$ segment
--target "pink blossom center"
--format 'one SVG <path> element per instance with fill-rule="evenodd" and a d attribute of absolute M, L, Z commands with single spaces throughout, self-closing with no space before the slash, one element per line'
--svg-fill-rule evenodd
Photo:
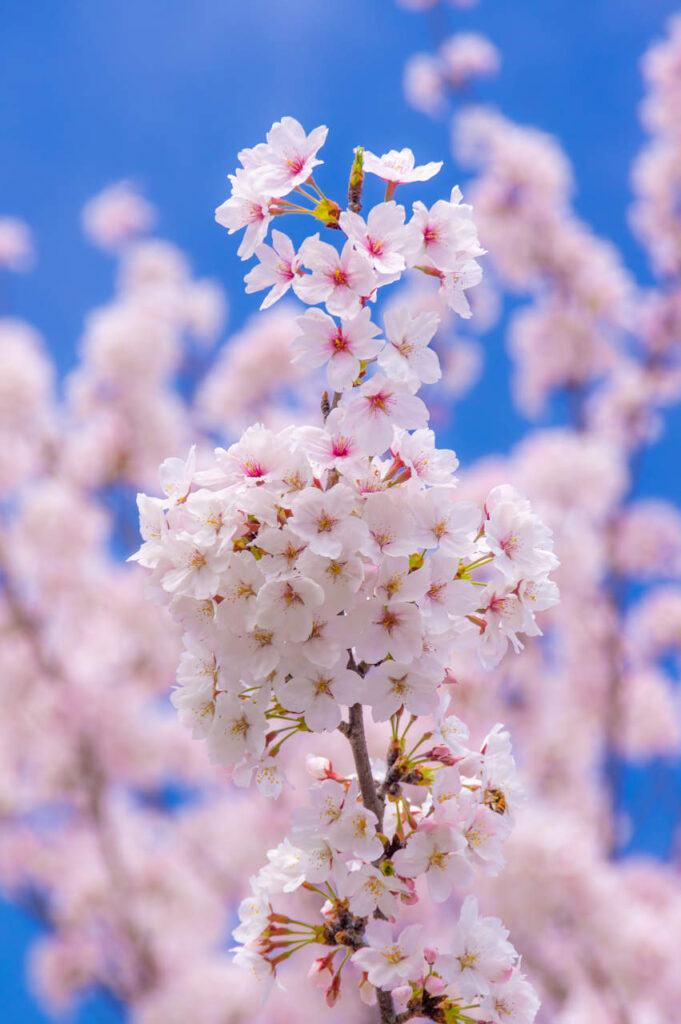
<path fill-rule="evenodd" d="M 387 530 L 383 529 L 371 530 L 371 535 L 378 547 L 382 549 L 386 545 L 392 541 L 392 534 Z M 387 593 L 390 594 L 394 592 L 397 588 L 396 586 L 391 588 L 391 582 L 387 580 L 385 587 Z"/>
<path fill-rule="evenodd" d="M 406 357 L 413 351 L 413 344 L 409 342 L 406 338 L 402 338 L 402 339 L 399 343 L 393 342 L 393 347 L 402 355 Z"/>
<path fill-rule="evenodd" d="M 399 624 L 399 619 L 396 613 L 386 607 L 382 616 L 378 624 L 384 628 L 390 634 Z"/>
<path fill-rule="evenodd" d="M 403 951 L 399 945 L 394 944 L 390 946 L 385 947 L 381 952 L 382 957 L 390 963 L 395 964 L 400 963 L 404 958 Z"/>
<path fill-rule="evenodd" d="M 265 473 L 265 469 L 259 462 L 247 460 L 242 464 L 247 477 L 253 478 L 263 476 Z"/>
<path fill-rule="evenodd" d="M 305 160 L 299 155 L 291 159 L 287 160 L 287 164 L 290 169 L 291 177 L 298 175 L 302 170 L 305 164 Z"/>
<path fill-rule="evenodd" d="M 349 455 L 351 450 L 351 441 L 343 436 L 340 436 L 332 440 L 332 454 L 336 457 L 341 457 Z"/>
<path fill-rule="evenodd" d="M 303 601 L 301 597 L 290 583 L 286 583 L 283 589 L 283 599 L 287 607 L 298 604 L 303 604 Z"/>
<path fill-rule="evenodd" d="M 318 532 L 331 532 L 338 521 L 327 512 L 323 510 L 317 523 L 317 528 Z"/>
<path fill-rule="evenodd" d="M 399 696 L 409 689 L 406 683 L 407 677 L 407 672 L 401 677 L 396 678 L 390 676 L 390 680 L 394 694 Z"/>
<path fill-rule="evenodd" d="M 509 557 L 511 557 L 518 547 L 518 538 L 516 537 L 507 536 L 499 541 L 499 545 L 503 552 Z"/>
<path fill-rule="evenodd" d="M 435 227 L 431 225 L 426 225 L 423 231 L 423 239 L 426 246 L 434 243 L 439 240 L 439 233 Z"/>
<path fill-rule="evenodd" d="M 447 529 L 448 520 L 444 519 L 437 523 L 434 528 L 433 531 L 436 537 L 440 539 L 447 534 L 448 530 Z"/>
<path fill-rule="evenodd" d="M 324 694 L 332 696 L 332 693 L 330 687 L 331 679 L 322 677 L 318 677 L 314 682 L 315 697 Z"/>
<path fill-rule="evenodd" d="M 391 392 L 384 391 L 380 391 L 374 394 L 366 396 L 370 409 L 375 412 L 379 412 L 387 414 L 389 405 L 392 401 L 393 395 Z"/>

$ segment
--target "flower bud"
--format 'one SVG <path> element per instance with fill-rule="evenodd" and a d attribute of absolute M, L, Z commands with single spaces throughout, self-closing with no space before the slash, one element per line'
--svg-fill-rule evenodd
<path fill-rule="evenodd" d="M 361 212 L 361 196 L 364 178 L 363 163 L 363 147 L 356 147 L 354 151 L 354 159 L 352 164 L 348 186 L 348 209 L 355 213 Z"/>
<path fill-rule="evenodd" d="M 311 776 L 319 781 L 321 781 L 328 777 L 331 770 L 331 762 L 326 758 L 320 756 L 316 756 L 308 754 L 306 758 L 306 770 Z"/>
<path fill-rule="evenodd" d="M 412 996 L 412 990 L 410 985 L 400 985 L 392 990 L 392 996 L 395 1009 L 399 1014 L 407 1010 L 408 1004 Z"/>
<path fill-rule="evenodd" d="M 444 991 L 445 985 L 442 978 L 431 975 L 426 978 L 424 985 L 425 990 L 432 996 L 440 995 Z"/>

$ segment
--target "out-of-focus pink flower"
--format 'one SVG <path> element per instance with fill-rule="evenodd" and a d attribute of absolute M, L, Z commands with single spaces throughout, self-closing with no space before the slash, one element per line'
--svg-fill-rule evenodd
<path fill-rule="evenodd" d="M 32 234 L 27 224 L 16 218 L 3 215 L 0 219 L 0 270 L 4 269 L 17 272 L 28 271 L 33 267 L 35 256 Z"/>
<path fill-rule="evenodd" d="M 132 182 L 122 181 L 109 186 L 86 203 L 82 211 L 82 224 L 84 233 L 93 244 L 107 251 L 116 251 L 136 237 L 149 231 L 156 221 L 156 211 Z"/>
<path fill-rule="evenodd" d="M 488 77 L 497 73 L 501 65 L 501 56 L 498 49 L 486 37 L 474 32 L 452 34 L 440 47 L 439 54 L 443 77 L 455 88 L 465 87 L 478 78 Z"/>
<path fill-rule="evenodd" d="M 405 65 L 403 75 L 403 82 L 405 97 L 410 106 L 430 116 L 436 116 L 444 110 L 446 97 L 442 69 L 439 61 L 431 55 L 426 53 L 419 53 L 411 55 Z"/>

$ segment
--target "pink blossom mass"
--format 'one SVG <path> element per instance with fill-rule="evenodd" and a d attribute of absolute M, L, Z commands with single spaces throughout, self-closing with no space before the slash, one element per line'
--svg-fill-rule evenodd
<path fill-rule="evenodd" d="M 558 138 L 479 101 L 479 82 L 492 93 L 505 39 L 475 31 L 478 0 L 397 0 L 392 16 L 415 31 L 402 37 L 406 109 L 397 134 L 388 120 L 369 129 L 348 98 L 381 84 L 333 65 L 334 40 L 318 40 L 328 80 L 315 93 L 295 40 L 285 40 L 285 74 L 305 78 L 305 102 L 267 128 L 244 97 L 229 97 L 231 166 L 220 167 L 215 198 L 193 194 L 220 258 L 217 268 L 154 233 L 163 219 L 134 178 L 108 184 L 83 205 L 80 224 L 96 274 L 112 273 L 95 309 L 74 311 L 78 350 L 66 371 L 50 353 L 42 316 L 24 317 L 24 291 L 51 245 L 10 206 L 0 218 L 0 682 L 0 893 L 32 936 L 25 974 L 49 1019 L 74 1021 L 93 993 L 130 1024 L 672 1024 L 681 1020 L 679 812 L 671 796 L 681 753 L 681 513 L 675 503 L 674 420 L 681 397 L 681 15 L 642 58 L 644 141 L 632 164 L 629 225 L 649 266 L 644 274 L 582 217 L 589 204 Z M 355 140 L 323 125 L 326 91 L 342 87 Z M 646 844 L 660 820 L 669 834 L 666 861 Z M 400 63 L 387 102 L 399 106 Z"/>

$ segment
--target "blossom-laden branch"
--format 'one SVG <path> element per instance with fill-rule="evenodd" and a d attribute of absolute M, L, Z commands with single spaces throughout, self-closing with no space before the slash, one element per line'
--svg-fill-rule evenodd
<path fill-rule="evenodd" d="M 422 923 L 401 913 L 427 897 L 438 903 L 473 882 L 477 869 L 496 874 L 520 795 L 507 732 L 496 725 L 478 749 L 467 745 L 468 729 L 450 710 L 453 679 L 449 667 L 455 650 L 474 649 L 487 667 L 539 631 L 534 614 L 557 602 L 551 535 L 523 498 L 509 486 L 494 487 L 482 507 L 455 499 L 457 456 L 437 449 L 419 388 L 440 378 L 439 359 L 430 345 L 441 323 L 438 314 L 391 307 L 379 327 L 372 315 L 379 292 L 412 267 L 438 283 L 443 299 L 464 318 L 471 314 L 464 292 L 479 281 L 481 250 L 471 212 L 457 188 L 429 209 L 417 200 L 410 219 L 394 198 L 398 185 L 431 179 L 442 165 L 416 166 L 411 150 L 392 151 L 382 157 L 356 149 L 346 212 L 326 197 L 312 176 L 327 128 L 307 133 L 290 117 L 274 124 L 265 143 L 241 153 L 230 196 L 216 216 L 231 231 L 246 228 L 239 255 L 259 259 L 246 278 L 247 291 L 269 289 L 263 307 L 291 290 L 310 308 L 299 319 L 292 359 L 310 367 L 325 366 L 332 397 L 322 396 L 322 424 L 287 428 L 275 433 L 257 424 L 200 470 L 194 449 L 187 460 L 167 459 L 160 469 L 165 498 L 139 497 L 143 545 L 134 557 L 151 571 L 150 588 L 185 628 L 185 648 L 172 702 L 217 763 L 230 766 L 238 785 L 255 781 L 263 796 L 277 797 L 285 781 L 280 751 L 296 736 L 340 730 L 351 744 L 355 772 L 338 772 L 327 758 L 311 758 L 310 804 L 294 809 L 290 836 L 268 854 L 268 864 L 251 879 L 252 895 L 241 903 L 236 960 L 270 983 L 283 962 L 312 944 L 325 950 L 310 970 L 332 1006 L 340 994 L 342 977 L 352 976 L 364 1001 L 377 1003 L 382 1024 L 394 1024 L 418 1016 L 451 1024 L 475 1019 L 530 1024 L 538 1005 L 500 921 L 480 916 L 472 895 L 464 902 L 453 946 L 424 940 Z M 296 252 L 291 240 L 279 230 L 265 243 L 271 220 L 284 214 L 310 214 L 346 236 L 341 250 L 314 234 Z M 363 709 L 392 728 L 385 768 L 369 760 Z M 359 216 L 366 174 L 386 182 L 386 199 Z M 276 911 L 271 901 L 287 894 L 292 914 Z M 311 209 L 284 198 L 293 192 L 314 204 Z"/>

